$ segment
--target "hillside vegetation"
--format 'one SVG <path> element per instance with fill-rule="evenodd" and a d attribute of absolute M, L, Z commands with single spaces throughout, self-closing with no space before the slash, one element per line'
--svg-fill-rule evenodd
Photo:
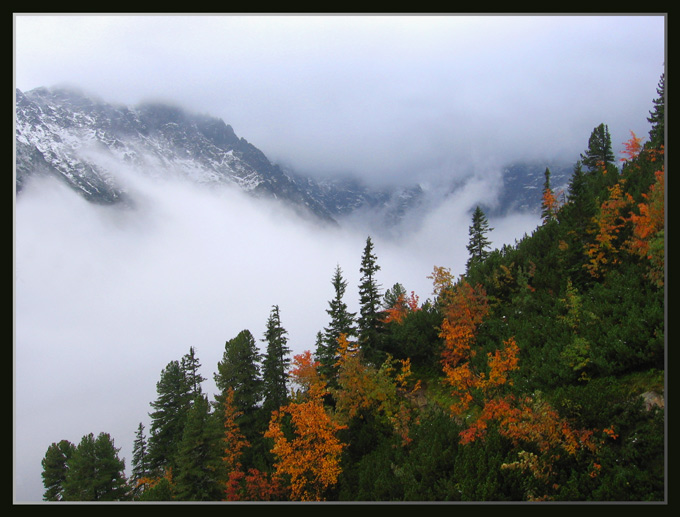
<path fill-rule="evenodd" d="M 275 304 L 265 327 L 263 354 L 249 329 L 229 338 L 213 376 L 219 393 L 211 401 L 201 388 L 200 364 L 194 349 L 166 366 L 157 381 L 158 398 L 151 402 L 150 429 L 138 426 L 129 479 L 110 435 L 86 435 L 80 443 L 53 442 L 42 463 L 46 500 L 234 501 L 238 500 L 415 501 L 665 501 L 665 320 L 664 79 L 662 75 L 649 118 L 652 128 L 645 142 L 634 134 L 623 144 L 625 159 L 617 165 L 606 124 L 593 130 L 566 192 L 554 192 L 546 168 L 542 224 L 515 244 L 490 251 L 487 236 L 493 229 L 481 208 L 472 213 L 467 269 L 461 276 L 440 265 L 432 270 L 433 298 L 423 301 L 398 283 L 383 292 L 377 281 L 380 258 L 369 236 L 362 254 L 359 313 L 350 313 L 344 300 L 346 284 L 339 266 L 331 279 L 336 295 L 328 304 L 328 326 L 319 331 L 316 349 L 292 357 L 279 308 Z"/>

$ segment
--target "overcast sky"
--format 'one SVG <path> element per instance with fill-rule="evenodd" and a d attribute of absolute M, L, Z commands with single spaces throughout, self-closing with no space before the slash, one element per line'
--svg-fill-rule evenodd
<path fill-rule="evenodd" d="M 162 100 L 221 118 L 273 160 L 308 174 L 355 173 L 372 182 L 434 182 L 473 172 L 477 178 L 429 214 L 405 242 L 375 239 L 383 289 L 398 282 L 424 299 L 431 296 L 430 274 L 434 266 L 450 267 L 455 275 L 464 272 L 470 210 L 477 201 L 490 201 L 500 165 L 519 158 L 551 159 L 559 155 L 573 161 L 585 150 L 591 130 L 602 122 L 609 126 L 615 153 L 632 131 L 645 139 L 649 130 L 647 119 L 664 66 L 664 16 L 499 16 L 45 16 L 15 16 L 15 84 L 21 90 L 67 83 L 114 103 L 134 104 L 147 100 Z M 93 206 L 63 188 L 37 182 L 17 200 L 15 214 L 15 500 L 40 501 L 43 492 L 40 461 L 50 443 L 65 439 L 77 444 L 86 433 L 110 432 L 130 468 L 132 442 L 139 422 L 148 427 L 148 414 L 161 369 L 194 346 L 202 363 L 207 393 L 212 396 L 211 381 L 227 341 L 247 327 L 260 344 L 271 306 L 277 304 L 294 353 L 313 348 L 316 333 L 328 324 L 326 309 L 334 294 L 330 279 L 339 264 L 349 284 L 345 301 L 357 311 L 360 258 L 367 235 L 346 230 L 324 233 L 282 214 L 280 206 L 256 205 L 234 192 L 210 192 L 170 183 L 163 190 L 140 182 L 146 205 L 133 214 Z M 535 217 L 517 215 L 492 222 L 491 242 L 496 246 L 513 242 L 538 224 Z"/>
<path fill-rule="evenodd" d="M 641 137 L 648 133 L 646 118 L 664 65 L 664 16 L 342 16 L 242 15 L 220 16 L 54 16 L 17 16 L 16 21 L 16 86 L 23 90 L 60 84 L 75 85 L 108 101 L 134 104 L 147 99 L 169 100 L 196 111 L 221 118 L 273 160 L 307 173 L 354 172 L 367 179 L 384 178 L 413 181 L 454 174 L 481 161 L 514 159 L 527 155 L 541 158 L 566 153 L 570 159 L 583 151 L 592 128 L 604 122 L 609 125 L 616 151 L 633 130 Z"/>

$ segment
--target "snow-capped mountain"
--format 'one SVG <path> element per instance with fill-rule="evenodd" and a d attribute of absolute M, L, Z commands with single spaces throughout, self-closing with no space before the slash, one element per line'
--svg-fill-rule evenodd
<path fill-rule="evenodd" d="M 111 104 L 73 89 L 53 88 L 39 88 L 26 92 L 16 90 L 16 189 L 17 195 L 34 175 L 52 175 L 64 181 L 73 189 L 90 201 L 103 204 L 135 201 L 120 173 L 120 169 L 153 176 L 176 176 L 209 186 L 231 186 L 256 197 L 280 200 L 299 212 L 331 224 L 346 220 L 372 225 L 376 228 L 393 228 L 409 217 L 414 222 L 443 198 L 440 192 L 433 198 L 419 185 L 371 188 L 356 178 L 337 178 L 321 180 L 303 176 L 273 163 L 256 147 L 236 134 L 231 126 L 214 117 L 189 113 L 178 107 L 166 104 L 149 103 L 131 107 Z M 540 194 L 545 166 L 511 166 L 504 170 L 500 204 L 488 209 L 499 215 L 515 210 L 540 212 Z M 552 169 L 554 184 L 567 181 L 571 171 Z M 444 189 L 451 193 L 461 186 L 459 182 Z"/>
<path fill-rule="evenodd" d="M 372 190 L 355 180 L 337 180 L 320 182 L 288 172 L 270 162 L 262 152 L 243 138 L 237 137 L 232 127 L 221 120 L 205 115 L 191 114 L 177 107 L 164 104 L 143 104 L 134 108 L 113 105 L 73 90 L 39 88 L 28 92 L 16 91 L 16 189 L 18 194 L 32 175 L 51 174 L 65 181 L 75 190 L 92 202 L 107 204 L 125 201 L 130 196 L 115 170 L 123 166 L 149 174 L 181 176 L 200 184 L 233 186 L 256 197 L 268 197 L 285 201 L 303 213 L 311 213 L 322 221 L 335 222 L 336 218 L 361 208 L 384 212 L 388 217 L 403 215 L 409 204 L 415 204 L 421 192 L 418 187 Z"/>
<path fill-rule="evenodd" d="M 17 90 L 16 125 L 16 140 L 17 154 L 16 171 L 18 192 L 32 174 L 55 174 L 90 201 L 101 203 L 114 203 L 126 199 L 128 192 L 116 173 L 116 169 L 123 166 L 149 174 L 181 176 L 202 184 L 234 186 L 255 196 L 272 197 L 286 200 L 301 210 L 311 212 L 323 220 L 332 221 L 332 216 L 318 201 L 308 196 L 259 150 L 242 138 L 238 138 L 231 127 L 220 120 L 207 116 L 190 114 L 177 107 L 161 104 L 144 104 L 134 108 L 109 104 L 72 90 L 39 88 L 25 93 Z"/>

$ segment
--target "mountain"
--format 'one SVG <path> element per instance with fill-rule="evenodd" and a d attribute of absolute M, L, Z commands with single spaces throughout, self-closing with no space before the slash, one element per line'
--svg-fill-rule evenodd
<path fill-rule="evenodd" d="M 174 106 L 150 103 L 133 108 L 111 105 L 73 90 L 39 88 L 26 93 L 16 90 L 17 193 L 33 174 L 52 174 L 65 181 L 89 201 L 108 204 L 129 199 L 129 193 L 116 172 L 122 165 L 152 175 L 177 175 L 201 184 L 234 186 L 257 197 L 273 197 L 285 200 L 301 211 L 310 212 L 324 221 L 333 222 L 331 214 L 316 200 L 308 196 L 257 148 L 235 134 L 232 127 L 213 117 L 190 114 Z"/>
<path fill-rule="evenodd" d="M 372 188 L 355 177 L 320 179 L 303 176 L 273 163 L 256 147 L 236 134 L 231 126 L 213 116 L 193 114 L 173 105 L 147 102 L 134 107 L 111 104 L 73 89 L 55 88 L 38 88 L 27 92 L 16 90 L 16 191 L 18 195 L 32 176 L 47 175 L 57 177 L 91 202 L 103 204 L 134 203 L 134 198 L 120 173 L 122 168 L 151 176 L 179 176 L 207 186 L 231 186 L 258 198 L 278 199 L 302 214 L 310 215 L 322 222 L 334 225 L 343 220 L 372 224 L 376 228 L 394 228 L 408 218 L 416 222 L 441 196 L 429 197 L 420 185 Z M 504 182 L 500 204 L 492 210 L 500 216 L 514 210 L 539 212 L 544 166 L 512 165 L 504 171 Z M 458 188 L 452 184 L 450 192 Z"/>
<path fill-rule="evenodd" d="M 502 216 L 514 212 L 527 212 L 537 214 L 541 214 L 541 203 L 544 186 L 546 168 L 550 168 L 550 185 L 558 200 L 567 194 L 569 182 L 573 173 L 573 165 L 538 162 L 521 162 L 504 167 L 502 175 L 503 182 L 497 206 L 485 213 L 491 216 Z"/>

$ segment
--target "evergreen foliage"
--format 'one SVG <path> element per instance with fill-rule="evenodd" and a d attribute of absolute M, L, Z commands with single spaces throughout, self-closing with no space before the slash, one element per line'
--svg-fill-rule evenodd
<path fill-rule="evenodd" d="M 67 462 L 68 473 L 64 482 L 63 501 L 118 501 L 127 499 L 129 491 L 124 471 L 125 467 L 124 461 L 118 457 L 119 449 L 115 448 L 113 441 L 108 433 L 101 433 L 96 437 L 91 433 L 82 438 Z"/>
<path fill-rule="evenodd" d="M 176 456 L 181 439 L 191 401 L 191 387 L 179 360 L 174 360 L 166 365 L 156 386 L 158 397 L 150 404 L 154 410 L 150 415 L 151 419 L 150 434 L 148 443 L 149 470 L 159 474 L 176 466 Z"/>
<path fill-rule="evenodd" d="M 476 265 L 484 261 L 489 253 L 490 242 L 487 237 L 488 232 L 494 229 L 489 227 L 489 223 L 481 207 L 477 206 L 472 215 L 472 221 L 469 230 L 469 241 L 467 247 L 469 253 L 469 257 L 466 266 L 468 272 Z"/>
<path fill-rule="evenodd" d="M 201 366 L 200 362 L 196 355 L 194 346 L 192 346 L 187 354 L 184 355 L 181 362 L 181 367 L 184 372 L 190 391 L 192 399 L 202 394 L 202 388 L 201 383 L 206 379 L 200 374 L 199 370 Z"/>
<path fill-rule="evenodd" d="M 147 440 L 144 433 L 144 425 L 140 421 L 133 445 L 132 456 L 132 470 L 130 480 L 135 488 L 136 492 L 138 482 L 145 478 L 149 477 L 151 473 L 148 456 L 148 449 Z"/>
<path fill-rule="evenodd" d="M 337 264 L 332 280 L 334 292 L 334 298 L 328 302 L 329 307 L 326 311 L 330 318 L 329 324 L 320 335 L 316 347 L 315 357 L 320 363 L 320 372 L 332 383 L 337 370 L 335 366 L 338 356 L 338 340 L 343 334 L 349 338 L 356 336 L 357 332 L 355 321 L 356 314 L 349 311 L 344 299 L 347 286 L 347 282 L 343 276 L 341 267 Z"/>
<path fill-rule="evenodd" d="M 226 342 L 222 360 L 217 365 L 218 369 L 214 376 L 214 380 L 219 391 L 215 398 L 219 406 L 223 404 L 226 390 L 231 387 L 235 393 L 235 403 L 238 410 L 242 412 L 244 416 L 252 416 L 262 399 L 263 389 L 260 370 L 261 358 L 252 333 L 248 330 L 243 330 L 234 338 Z"/>
<path fill-rule="evenodd" d="M 590 136 L 588 143 L 588 149 L 581 156 L 581 161 L 588 171 L 605 170 L 616 161 L 612 148 L 611 138 L 607 124 L 601 124 L 594 128 Z"/>
<path fill-rule="evenodd" d="M 658 97 L 653 100 L 653 109 L 649 114 L 648 121 L 652 126 L 649 133 L 649 140 L 648 145 L 650 148 L 657 149 L 663 146 L 665 141 L 665 74 L 662 74 L 657 87 L 657 91 Z"/>
<path fill-rule="evenodd" d="M 221 484 L 219 475 L 220 459 L 221 455 L 218 448 L 220 441 L 219 428 L 209 414 L 209 402 L 205 396 L 197 396 L 187 416 L 187 420 L 178 449 L 178 455 L 175 479 L 175 498 L 184 501 L 210 501 L 219 500 L 222 496 L 223 488 Z"/>
<path fill-rule="evenodd" d="M 268 414 L 286 404 L 288 398 L 287 377 L 287 372 L 290 362 L 287 332 L 281 323 L 279 307 L 275 305 L 272 309 L 266 327 L 265 336 L 263 340 L 267 345 L 262 364 L 262 373 L 264 400 L 263 405 L 264 412 Z"/>
<path fill-rule="evenodd" d="M 68 440 L 61 440 L 60 442 L 51 444 L 48 448 L 44 458 L 41 463 L 43 468 L 42 474 L 43 482 L 46 489 L 43 495 L 44 501 L 59 501 L 64 499 L 64 484 L 66 481 L 68 473 L 68 462 L 73 454 L 75 447 Z"/>
<path fill-rule="evenodd" d="M 377 362 L 378 358 L 378 345 L 380 325 L 380 285 L 377 281 L 376 274 L 381 268 L 377 261 L 377 257 L 374 252 L 374 246 L 370 235 L 366 241 L 362 256 L 360 269 L 361 277 L 359 287 L 359 295 L 360 309 L 358 323 L 359 342 L 366 360 Z"/>

